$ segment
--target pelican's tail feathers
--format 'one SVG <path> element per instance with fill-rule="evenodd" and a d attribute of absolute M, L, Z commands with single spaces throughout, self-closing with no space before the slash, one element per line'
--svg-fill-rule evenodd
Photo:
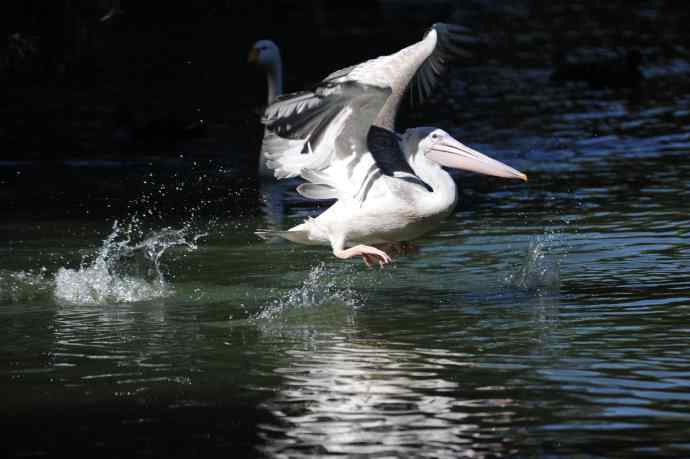
<path fill-rule="evenodd" d="M 279 230 L 263 229 L 259 229 L 255 231 L 256 235 L 262 239 L 266 240 L 270 240 L 274 239 L 279 238 L 287 240 L 298 243 L 303 243 L 309 239 L 309 235 L 308 231 L 304 230 Z"/>

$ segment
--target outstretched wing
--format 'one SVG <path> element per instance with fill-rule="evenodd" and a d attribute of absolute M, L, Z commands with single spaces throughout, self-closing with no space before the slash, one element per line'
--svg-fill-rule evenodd
<path fill-rule="evenodd" d="M 328 76 L 312 90 L 299 92 L 279 97 L 266 110 L 262 121 L 266 128 L 262 149 L 268 164 L 278 179 L 300 176 L 313 183 L 328 186 L 302 187 L 303 194 L 309 197 L 326 196 L 331 197 L 344 194 L 357 195 L 363 200 L 372 179 L 383 171 L 367 145 L 367 137 L 373 124 L 393 132 L 395 116 L 400 101 L 407 90 L 415 94 L 415 100 L 420 102 L 427 98 L 451 59 L 463 52 L 460 44 L 473 42 L 463 27 L 436 23 L 422 40 L 395 53 L 336 71 Z"/>
<path fill-rule="evenodd" d="M 374 163 L 366 144 L 367 133 L 375 118 L 390 94 L 390 88 L 365 84 L 354 81 L 334 82 L 325 80 L 312 91 L 305 91 L 282 96 L 268 107 L 262 120 L 267 128 L 262 147 L 269 168 L 274 169 L 276 178 L 300 176 L 311 182 L 330 186 L 341 192 L 354 194 L 362 178 L 362 172 Z M 318 194 L 323 196 L 323 187 Z"/>
<path fill-rule="evenodd" d="M 417 68 L 413 78 L 407 89 L 411 104 L 415 105 L 423 103 L 431 94 L 439 80 L 446 71 L 449 64 L 460 57 L 468 57 L 472 54 L 467 51 L 468 47 L 476 46 L 479 40 L 470 33 L 469 29 L 459 25 L 440 23 L 435 23 L 427 33 L 427 37 L 434 30 L 436 37 L 436 41 L 432 51 Z"/>

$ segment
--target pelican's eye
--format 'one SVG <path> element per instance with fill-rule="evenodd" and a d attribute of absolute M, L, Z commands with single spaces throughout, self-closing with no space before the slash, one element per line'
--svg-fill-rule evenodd
<path fill-rule="evenodd" d="M 437 140 L 441 137 L 440 136 L 438 133 L 434 132 L 431 136 L 432 140 Z"/>

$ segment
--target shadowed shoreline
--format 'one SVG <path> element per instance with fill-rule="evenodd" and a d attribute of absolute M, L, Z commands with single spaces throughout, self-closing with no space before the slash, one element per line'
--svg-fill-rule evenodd
<path fill-rule="evenodd" d="M 10 7 L 5 19 L 8 33 L 4 47 L 0 46 L 0 80 L 9 88 L 7 101 L 0 109 L 0 159 L 115 158 L 149 156 L 176 157 L 179 153 L 223 155 L 225 144 L 254 152 L 262 136 L 257 114 L 265 99 L 265 79 L 259 70 L 247 63 L 247 50 L 256 39 L 271 38 L 281 45 L 285 61 L 286 92 L 307 87 L 335 69 L 394 51 L 417 40 L 433 21 L 455 22 L 469 27 L 482 42 L 480 50 L 457 66 L 498 62 L 515 67 L 549 67 L 554 53 L 574 55 L 575 59 L 598 60 L 624 55 L 631 49 L 642 51 L 643 65 L 686 57 L 690 36 L 682 23 L 688 17 L 679 3 L 662 2 L 657 9 L 626 8 L 616 3 L 605 6 L 589 1 L 554 3 L 527 1 L 516 4 L 498 1 L 456 5 L 451 2 L 367 2 L 360 5 L 332 5 L 324 7 L 317 3 L 284 2 L 234 3 L 209 2 L 175 6 L 157 0 L 143 5 L 122 3 L 122 13 L 104 21 L 105 6 L 60 1 L 49 6 L 30 1 Z M 441 105 L 431 101 L 422 111 Z M 254 163 L 253 156 L 239 160 Z M 409 115 L 401 113 L 402 125 Z M 594 56 L 580 57 L 584 51 Z"/>

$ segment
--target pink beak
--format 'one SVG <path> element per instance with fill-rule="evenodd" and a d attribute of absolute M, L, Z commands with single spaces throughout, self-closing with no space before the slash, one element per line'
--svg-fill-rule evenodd
<path fill-rule="evenodd" d="M 426 154 L 427 157 L 443 166 L 475 172 L 482 174 L 506 178 L 512 178 L 527 181 L 527 176 L 521 172 L 499 161 L 493 159 L 471 148 L 452 138 L 447 138 L 438 144 L 433 146 L 431 150 Z"/>

